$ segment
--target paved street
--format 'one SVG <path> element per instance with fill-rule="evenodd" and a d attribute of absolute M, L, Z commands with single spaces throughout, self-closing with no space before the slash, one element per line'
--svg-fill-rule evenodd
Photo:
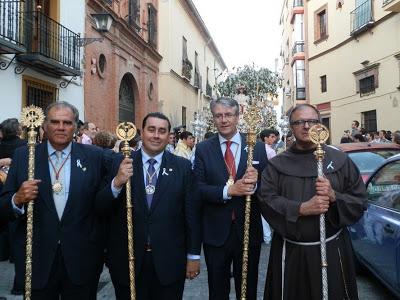
<path fill-rule="evenodd" d="M 359 298 L 363 300 L 376 300 L 374 299 L 385 300 L 394 299 L 394 297 L 375 279 L 369 273 L 358 277 Z M 187 281 L 184 294 L 184 299 L 190 300 L 188 299 L 198 300 L 207 299 L 208 294 L 206 268 L 204 260 L 203 259 L 201 273 L 197 279 L 192 281 Z M 22 296 L 13 296 L 9 294 L 12 286 L 13 274 L 13 265 L 7 262 L 0 262 L 0 296 L 5 296 L 9 300 L 22 300 Z M 98 295 L 98 299 L 115 299 L 113 287 L 107 270 L 105 270 L 101 276 Z M 259 277 L 259 282 L 258 299 L 262 299 L 265 281 L 265 276 L 269 252 L 269 247 L 263 244 L 261 255 Z M 232 281 L 231 294 L 231 299 L 234 299 L 234 294 L 233 283 Z"/>

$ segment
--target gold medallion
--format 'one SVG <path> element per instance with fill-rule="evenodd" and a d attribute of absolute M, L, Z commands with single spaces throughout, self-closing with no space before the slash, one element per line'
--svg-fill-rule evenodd
<path fill-rule="evenodd" d="M 63 187 L 60 181 L 56 180 L 52 186 L 52 188 L 53 192 L 58 194 L 59 193 L 62 191 Z"/>
<path fill-rule="evenodd" d="M 232 176 L 231 175 L 226 183 L 227 186 L 230 186 L 234 184 L 234 180 Z"/>

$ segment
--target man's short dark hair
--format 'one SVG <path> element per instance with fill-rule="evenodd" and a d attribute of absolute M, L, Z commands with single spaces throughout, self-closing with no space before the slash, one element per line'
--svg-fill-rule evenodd
<path fill-rule="evenodd" d="M 183 131 L 185 132 L 180 133 L 179 137 L 182 141 L 183 139 L 187 140 L 188 136 L 189 137 L 194 135 L 192 133 L 188 131 Z"/>
<path fill-rule="evenodd" d="M 20 125 L 18 119 L 14 118 L 10 118 L 5 120 L 1 123 L 1 130 L 3 135 L 3 139 L 11 138 L 20 135 Z"/>
<path fill-rule="evenodd" d="M 269 129 L 265 129 L 261 131 L 260 134 L 260 138 L 262 141 L 263 143 L 265 139 L 266 138 L 270 137 L 271 134 L 277 135 L 275 133 L 275 130 Z"/>
<path fill-rule="evenodd" d="M 77 128 L 79 120 L 79 112 L 75 106 L 65 101 L 60 101 L 56 102 L 53 102 L 46 107 L 45 112 L 45 122 L 47 121 L 49 112 L 52 108 L 56 107 L 59 108 L 66 108 L 70 109 L 74 116 L 74 124 L 75 128 Z"/>
<path fill-rule="evenodd" d="M 353 122 L 356 126 L 358 128 L 360 124 L 359 123 L 357 120 L 353 120 Z"/>
<path fill-rule="evenodd" d="M 142 129 L 144 129 L 146 125 L 147 119 L 151 117 L 160 119 L 165 120 L 168 122 L 168 131 L 172 130 L 171 129 L 171 124 L 168 118 L 163 113 L 159 112 L 153 112 L 148 114 L 147 114 L 143 120 L 142 125 Z"/>
<path fill-rule="evenodd" d="M 235 108 L 235 115 L 239 115 L 239 105 L 237 101 L 231 98 L 227 97 L 221 97 L 219 98 L 211 101 L 210 104 L 210 109 L 213 114 L 214 107 L 219 104 L 220 105 L 231 108 Z"/>

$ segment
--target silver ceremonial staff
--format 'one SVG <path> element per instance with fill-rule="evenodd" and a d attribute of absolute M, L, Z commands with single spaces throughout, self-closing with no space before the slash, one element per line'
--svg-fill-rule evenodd
<path fill-rule="evenodd" d="M 126 199 L 127 227 L 128 235 L 127 233 L 128 245 L 128 259 L 129 267 L 130 289 L 130 300 L 136 300 L 135 275 L 135 264 L 134 249 L 133 226 L 133 219 L 132 215 L 133 211 L 133 207 L 131 199 L 131 180 L 129 179 L 126 184 Z M 123 143 L 122 153 L 124 154 L 124 157 L 130 157 L 130 150 L 129 141 L 135 137 L 137 131 L 135 125 L 130 122 L 123 122 L 118 125 L 116 129 L 116 133 L 119 139 L 121 139 Z"/>
<path fill-rule="evenodd" d="M 320 124 L 316 124 L 309 129 L 309 134 L 310 140 L 318 146 L 314 154 L 317 161 L 318 177 L 324 177 L 323 168 L 323 161 L 325 156 L 325 152 L 322 148 L 322 145 L 326 142 L 329 137 L 329 130 L 324 125 Z M 328 300 L 328 286 L 327 267 L 328 267 L 326 255 L 326 235 L 325 214 L 320 214 L 320 237 L 321 259 L 322 285 L 322 300 Z"/>
<path fill-rule="evenodd" d="M 44 115 L 42 109 L 38 107 L 32 105 L 22 109 L 21 118 L 21 124 L 27 128 L 28 132 L 28 180 L 34 180 L 35 170 L 35 151 L 36 139 L 37 133 L 35 129 L 40 126 L 41 126 L 44 120 Z M 25 257 L 25 295 L 24 300 L 31 300 L 32 265 L 32 251 L 33 229 L 33 217 L 34 201 L 30 200 L 27 206 L 26 252 Z"/>

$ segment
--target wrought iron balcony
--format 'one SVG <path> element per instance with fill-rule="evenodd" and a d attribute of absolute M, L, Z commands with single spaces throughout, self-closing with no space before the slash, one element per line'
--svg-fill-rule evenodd
<path fill-rule="evenodd" d="M 390 11 L 400 13 L 400 0 L 383 0 L 382 7 L 383 7 L 385 11 Z"/>
<path fill-rule="evenodd" d="M 22 13 L 23 9 L 24 2 L 20 1 L 0 0 L 0 54 L 13 53 L 20 53 L 25 51 L 25 47 L 23 43 L 22 37 L 23 27 L 20 25 L 23 24 L 23 18 L 24 14 Z"/>
<path fill-rule="evenodd" d="M 296 41 L 294 44 L 293 48 L 292 49 L 292 56 L 293 56 L 297 53 L 305 52 L 304 51 L 304 41 Z"/>
<path fill-rule="evenodd" d="M 26 53 L 18 55 L 18 60 L 35 68 L 39 69 L 43 72 L 61 76 L 75 76 L 80 75 L 80 58 L 79 35 L 55 21 L 39 11 L 26 11 L 24 19 L 24 28 L 25 44 L 27 49 Z"/>
<path fill-rule="evenodd" d="M 373 26 L 374 23 L 372 6 L 372 2 L 371 0 L 367 0 L 350 13 L 351 19 L 351 28 L 350 35 L 356 35 L 364 31 Z"/>
<path fill-rule="evenodd" d="M 294 0 L 293 3 L 293 7 L 302 7 L 304 6 L 303 1 L 304 0 Z"/>

